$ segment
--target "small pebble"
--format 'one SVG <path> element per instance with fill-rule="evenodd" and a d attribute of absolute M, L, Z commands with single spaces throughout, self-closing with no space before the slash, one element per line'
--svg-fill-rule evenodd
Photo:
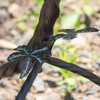
<path fill-rule="evenodd" d="M 83 96 L 82 99 L 83 100 L 89 100 L 87 96 Z"/>
<path fill-rule="evenodd" d="M 97 63 L 94 63 L 93 66 L 94 68 L 99 69 L 100 67 Z"/>
<path fill-rule="evenodd" d="M 0 12 L 0 20 L 4 20 L 8 18 L 9 16 L 8 12 L 4 9 L 1 9 Z"/>
<path fill-rule="evenodd" d="M 34 83 L 33 86 L 35 87 L 36 91 L 41 92 L 43 92 L 45 89 L 44 83 L 42 78 L 37 78 Z"/>
<path fill-rule="evenodd" d="M 94 94 L 100 91 L 99 88 L 89 88 L 86 93 L 89 94 Z"/>
<path fill-rule="evenodd" d="M 9 7 L 10 3 L 7 1 L 4 1 L 0 2 L 1 9 L 2 8 L 8 9 L 7 8 Z"/>
<path fill-rule="evenodd" d="M 89 51 L 85 49 L 86 50 L 83 50 L 80 54 L 80 56 L 87 57 L 87 59 L 90 55 Z"/>

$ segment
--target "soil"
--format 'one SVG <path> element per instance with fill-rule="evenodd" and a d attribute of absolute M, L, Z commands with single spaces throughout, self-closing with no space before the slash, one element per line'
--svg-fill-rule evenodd
<path fill-rule="evenodd" d="M 26 20 L 22 23 L 18 23 L 18 19 L 25 14 L 28 14 L 32 12 L 32 11 L 39 12 L 41 7 L 37 7 L 39 6 L 33 0 L 29 0 L 29 2 L 26 0 L 0 0 L 0 66 L 7 62 L 7 57 L 13 52 L 12 48 L 13 49 L 20 45 L 27 44 L 28 42 L 31 38 L 33 34 L 34 30 L 33 25 L 38 18 L 39 16 L 36 17 L 32 16 Z M 68 85 L 64 84 L 60 86 L 59 87 L 56 83 L 57 81 L 61 81 L 64 77 L 59 73 L 58 69 L 52 67 L 48 64 L 45 63 L 43 66 L 43 72 L 38 75 L 26 98 L 26 100 L 100 100 L 100 87 L 90 81 L 81 81 L 77 78 L 75 88 L 71 91 L 67 91 L 67 93 L 62 92 L 63 89 L 68 90 Z M 78 52 L 80 53 L 77 59 L 77 65 L 78 65 L 91 71 L 99 76 L 100 76 L 100 33 L 92 33 L 94 34 L 89 33 L 88 34 L 80 35 L 76 39 L 69 41 L 63 41 L 65 42 L 67 46 L 72 45 L 76 46 L 78 48 Z M 14 74 L 13 76 L 4 78 L 0 80 L 0 100 L 14 100 L 25 80 L 26 79 L 21 80 L 20 78 L 20 74 Z M 94 26 L 100 29 L 100 4 L 99 0 L 95 0 L 91 1 L 92 0 L 88 1 L 93 7 L 94 14 L 90 19 L 89 17 L 90 25 L 90 26 Z M 67 13 L 71 12 L 78 6 L 83 6 L 83 0 L 80 0 L 80 4 L 79 1 L 77 4 L 77 0 L 70 0 L 68 3 L 67 0 L 66 1 L 68 6 L 65 7 L 62 11 L 63 13 Z M 63 49 L 62 48 L 61 46 L 55 46 L 52 51 L 54 57 L 60 57 L 58 52 Z M 78 77 L 79 76 L 73 73 L 71 76 L 73 77 Z M 84 13 L 81 18 L 85 19 Z M 21 27 L 26 27 L 23 29 L 19 27 Z M 64 3 L 65 0 L 63 0 Z"/>

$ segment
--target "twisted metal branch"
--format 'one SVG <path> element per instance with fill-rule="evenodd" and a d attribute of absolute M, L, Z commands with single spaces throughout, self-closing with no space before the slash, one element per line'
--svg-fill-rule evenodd
<path fill-rule="evenodd" d="M 39 44 L 46 40 L 48 40 L 51 36 L 52 38 L 53 32 L 53 27 L 57 18 L 58 18 L 60 10 L 59 12 L 59 6 L 60 0 L 44 0 L 44 3 L 42 8 L 41 11 L 38 25 L 37 25 L 34 35 L 28 44 L 31 48 L 34 48 L 34 46 L 41 45 Z M 46 44 L 47 47 L 50 47 L 51 45 L 50 41 L 49 43 Z"/>
<path fill-rule="evenodd" d="M 44 0 L 44 3 L 42 8 L 41 11 L 38 25 L 37 25 L 34 35 L 28 44 L 28 46 L 30 46 L 32 50 L 35 46 L 36 46 L 40 45 L 43 41 L 48 40 L 51 36 L 52 38 L 53 32 L 53 27 L 57 18 L 58 18 L 60 10 L 59 12 L 59 6 L 60 0 Z M 29 76 L 21 89 L 16 99 L 17 100 L 24 100 L 26 95 L 32 84 L 35 78 L 38 73 L 40 68 L 40 67 L 43 65 L 38 62 L 39 66 L 37 65 L 37 67 L 35 63 L 35 65 Z M 52 43 L 53 42 L 49 42 L 44 46 L 51 47 Z M 35 75 L 34 73 L 35 71 Z"/>
<path fill-rule="evenodd" d="M 47 57 L 46 62 L 47 60 L 47 63 L 57 66 L 57 67 L 65 69 L 73 72 L 83 76 L 87 78 L 93 82 L 100 86 L 100 77 L 97 76 L 93 74 L 87 70 L 76 65 L 71 63 L 66 62 L 56 58 L 51 57 Z"/>
<path fill-rule="evenodd" d="M 27 94 L 27 93 L 30 89 L 38 73 L 40 69 L 42 64 L 37 62 L 36 62 L 33 69 L 29 75 L 27 79 L 22 87 L 15 100 L 24 100 Z"/>
<path fill-rule="evenodd" d="M 42 42 L 49 39 L 51 36 L 52 38 L 53 32 L 53 27 L 57 18 L 58 18 L 60 10 L 59 12 L 59 6 L 60 0 L 44 0 L 44 2 L 43 6 L 41 10 L 39 21 L 39 22 L 34 33 L 34 35 L 30 41 L 29 40 L 28 46 L 32 48 L 30 49 L 34 49 L 34 47 L 40 45 L 41 43 Z M 20 63 L 24 60 L 20 58 L 20 59 L 15 60 L 11 62 L 8 62 L 1 67 L 0 68 L 0 78 L 7 76 L 10 76 L 16 72 L 18 72 L 18 73 L 23 71 L 24 67 L 23 69 L 23 66 L 20 66 Z M 52 43 L 53 42 L 49 42 L 46 44 L 47 47 L 51 47 Z"/>

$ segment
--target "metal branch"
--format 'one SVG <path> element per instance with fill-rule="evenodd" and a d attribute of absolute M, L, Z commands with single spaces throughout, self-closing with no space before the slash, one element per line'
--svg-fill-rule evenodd
<path fill-rule="evenodd" d="M 37 25 L 34 35 L 28 44 L 32 49 L 34 46 L 40 45 L 40 43 L 41 43 L 46 40 L 47 40 L 51 37 L 53 36 L 53 27 L 55 23 L 55 22 L 59 16 L 60 10 L 59 11 L 59 6 L 60 0 L 44 0 L 44 3 L 42 8 L 41 11 L 38 25 Z M 52 43 L 53 42 L 50 42 L 46 44 L 47 47 L 51 47 Z"/>
<path fill-rule="evenodd" d="M 32 85 L 38 73 L 39 72 L 42 65 L 41 63 L 36 62 L 34 67 L 30 74 L 29 75 L 26 81 L 22 87 L 20 91 L 15 100 L 24 100 L 26 96 Z"/>
<path fill-rule="evenodd" d="M 59 6 L 60 0 L 44 0 L 44 3 L 42 8 L 41 11 L 38 25 L 37 25 L 34 35 L 30 41 L 29 40 L 28 46 L 32 48 L 30 49 L 32 49 L 36 46 L 40 45 L 43 41 L 48 40 L 51 36 L 52 38 L 53 32 L 53 27 L 57 18 L 58 18 L 60 10 L 59 12 Z M 34 71 L 36 70 L 34 68 L 33 70 L 30 74 L 28 78 L 23 86 L 16 99 L 17 100 L 24 100 L 28 91 L 30 88 L 36 76 L 37 75 L 39 70 L 42 64 L 38 63 L 37 64 L 35 67 L 37 66 L 39 68 L 37 69 L 38 71 Z M 53 42 L 50 42 L 46 44 L 47 47 L 51 47 L 52 43 Z"/>
<path fill-rule="evenodd" d="M 96 84 L 100 86 L 100 77 L 97 76 L 93 74 L 87 70 L 76 65 L 71 63 L 66 62 L 56 58 L 50 57 L 49 56 L 46 60 L 47 63 L 51 64 L 56 66 L 70 71 L 78 74 L 83 76 L 87 78 Z"/>
<path fill-rule="evenodd" d="M 48 40 L 51 36 L 52 38 L 53 32 L 53 27 L 57 18 L 59 17 L 59 11 L 60 13 L 59 8 L 59 6 L 60 0 L 44 0 L 44 2 L 43 6 L 41 10 L 39 21 L 39 22 L 34 33 L 34 35 L 27 45 L 30 47 L 32 48 L 30 49 L 34 49 L 34 47 L 40 45 L 43 41 Z M 9 62 L 0 67 L 0 78 L 7 76 L 10 76 L 16 72 L 21 72 L 23 71 L 23 67 L 20 66 L 20 63 L 24 60 L 22 59 L 19 59 L 15 60 L 11 62 Z M 52 46 L 52 42 L 48 42 L 46 45 L 47 47 L 51 47 Z"/>

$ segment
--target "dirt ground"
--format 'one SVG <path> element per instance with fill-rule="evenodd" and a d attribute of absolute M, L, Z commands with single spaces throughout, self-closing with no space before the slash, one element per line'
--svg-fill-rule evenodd
<path fill-rule="evenodd" d="M 22 23 L 18 23 L 18 19 L 24 14 L 30 13 L 32 11 L 39 12 L 41 7 L 38 7 L 34 0 L 23 0 L 0 0 L 0 66 L 7 62 L 7 59 L 8 55 L 12 53 L 13 49 L 20 45 L 27 44 L 28 42 L 31 38 L 33 34 L 34 30 L 33 25 L 38 18 L 38 15 L 36 19 L 36 17 L 32 16 L 28 19 L 26 20 Z M 90 81 L 81 81 L 77 79 L 77 81 L 75 87 L 72 91 L 68 91 L 66 94 L 62 92 L 62 89 L 68 89 L 68 86 L 65 84 L 60 86 L 56 85 L 56 82 L 63 79 L 63 78 L 56 68 L 50 67 L 51 66 L 45 63 L 43 66 L 43 72 L 38 75 L 31 89 L 26 98 L 26 100 L 100 100 L 100 87 Z M 80 35 L 75 39 L 69 42 L 68 40 L 65 45 L 73 45 L 77 47 L 79 49 L 80 55 L 77 59 L 77 64 L 84 68 L 85 68 L 96 74 L 100 77 L 100 33 L 94 34 L 89 33 L 85 35 Z M 25 79 L 22 80 L 19 78 L 20 74 L 16 74 L 11 77 L 7 77 L 0 80 L 0 100 L 15 100 L 15 98 L 19 91 Z M 93 6 L 94 15 L 89 19 L 90 22 L 90 26 L 94 26 L 100 29 L 100 7 L 99 0 L 92 0 L 94 1 L 89 3 Z M 67 7 L 70 9 L 64 8 L 63 12 L 66 13 L 70 12 L 78 6 L 82 6 L 83 4 L 82 0 L 79 1 L 81 2 L 77 2 L 77 0 L 70 0 Z M 59 57 L 58 52 L 62 48 L 59 46 L 55 46 L 52 51 L 53 55 Z M 72 75 L 73 77 L 78 75 L 73 73 Z M 83 18 L 85 17 L 84 15 Z"/>

